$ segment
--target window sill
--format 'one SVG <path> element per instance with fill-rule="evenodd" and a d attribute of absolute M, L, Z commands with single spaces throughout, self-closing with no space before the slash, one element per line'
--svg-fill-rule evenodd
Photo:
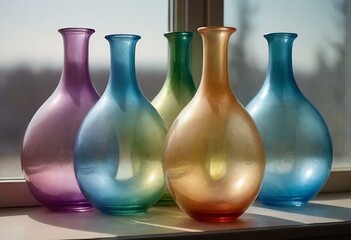
<path fill-rule="evenodd" d="M 96 210 L 79 213 L 60 213 L 52 212 L 43 207 L 17 208 L 0 208 L 0 232 L 3 239 L 74 239 L 105 238 L 128 239 L 215 239 L 252 239 L 258 236 L 262 239 L 351 239 L 351 193 L 345 193 L 321 194 L 306 206 L 294 208 L 275 208 L 264 206 L 258 202 L 254 203 L 242 217 L 233 223 L 218 224 L 197 222 L 192 220 L 177 207 L 153 207 L 145 214 L 133 216 L 118 217 L 105 215 Z"/>
<path fill-rule="evenodd" d="M 0 207 L 19 207 L 38 206 L 39 204 L 31 194 L 24 179 L 23 178 L 1 179 L 0 177 Z M 336 193 L 351 192 L 351 181 L 345 181 L 351 178 L 351 168 L 336 168 L 331 171 L 331 173 L 327 182 L 321 191 L 321 193 Z"/>

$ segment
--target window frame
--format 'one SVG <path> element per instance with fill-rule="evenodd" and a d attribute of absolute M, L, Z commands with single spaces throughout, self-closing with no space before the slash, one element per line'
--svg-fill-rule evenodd
<path fill-rule="evenodd" d="M 224 0 L 173 0 L 169 0 L 170 17 L 169 24 L 170 31 L 196 31 L 198 27 L 209 25 L 223 25 L 224 15 Z M 351 179 L 351 168 L 333 168 L 326 183 L 321 190 L 320 193 L 326 193 L 349 192 L 351 191 L 351 181 L 345 181 L 345 179 Z M 197 34 L 193 40 L 192 59 L 192 69 L 195 81 L 200 79 L 201 75 L 202 59 L 202 44 L 200 36 Z"/>
<path fill-rule="evenodd" d="M 217 25 L 219 26 L 223 25 L 224 13 L 224 0 L 169 0 L 168 12 L 169 14 L 169 31 L 191 31 L 195 32 L 199 26 Z M 35 206 L 39 205 L 30 192 L 24 178 L 11 178 L 7 179 L 0 179 L 0 207 L 12 207 Z M 331 172 L 327 182 L 320 192 L 321 193 L 351 192 L 351 181 L 345 181 L 345 179 L 351 179 L 351 168 L 334 168 Z M 193 39 L 192 52 L 192 57 L 191 61 L 192 71 L 196 84 L 199 84 L 202 68 L 202 43 L 201 38 L 197 33 Z"/>

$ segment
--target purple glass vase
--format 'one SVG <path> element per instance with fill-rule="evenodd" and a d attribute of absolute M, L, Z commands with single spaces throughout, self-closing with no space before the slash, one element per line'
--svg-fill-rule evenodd
<path fill-rule="evenodd" d="M 53 93 L 39 109 L 33 117 L 28 126 L 24 137 L 21 158 L 22 167 L 24 175 L 30 190 L 37 200 L 43 205 L 52 210 L 73 212 L 76 211 L 84 211 L 92 208 L 83 195 L 80 190 L 75 177 L 73 166 L 73 152 L 76 136 L 80 126 L 84 118 L 93 105 L 97 102 L 99 96 L 92 84 L 89 71 L 88 58 L 88 48 L 90 36 L 95 32 L 93 29 L 79 28 L 65 28 L 58 31 L 63 35 L 64 47 L 64 65 L 60 81 L 57 87 Z"/>

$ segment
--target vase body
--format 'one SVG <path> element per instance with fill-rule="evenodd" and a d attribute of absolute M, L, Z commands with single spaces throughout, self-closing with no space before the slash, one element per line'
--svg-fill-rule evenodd
<path fill-rule="evenodd" d="M 104 213 L 116 215 L 127 215 L 145 212 L 151 206 L 158 201 L 165 189 L 164 177 L 162 167 L 162 150 L 167 129 L 165 124 L 158 113 L 142 94 L 137 83 L 135 68 L 135 52 L 136 44 L 140 37 L 136 35 L 117 34 L 105 36 L 110 45 L 111 57 L 111 68 L 108 86 L 98 102 L 89 113 L 83 122 L 76 141 L 74 166 L 77 180 L 84 194 L 92 205 Z"/>
<path fill-rule="evenodd" d="M 164 168 L 167 184 L 177 204 L 191 217 L 200 221 L 225 222 L 238 218 L 247 209 L 256 198 L 262 182 L 264 169 L 264 147 L 253 120 L 236 98 L 231 90 L 228 78 L 228 42 L 230 36 L 236 29 L 225 27 L 204 27 L 197 29 L 203 40 L 203 69 L 201 83 L 194 97 L 179 115 L 170 129 L 167 135 L 164 153 Z"/>
<path fill-rule="evenodd" d="M 60 81 L 57 87 L 53 93 L 43 105 L 37 111 L 30 122 L 25 133 L 21 156 L 21 162 L 24 175 L 31 192 L 40 203 L 52 210 L 63 211 L 83 211 L 91 208 L 91 206 L 86 200 L 80 190 L 76 181 L 73 166 L 73 152 L 77 133 L 84 118 L 93 105 L 96 103 L 99 97 L 92 84 L 90 77 L 88 63 L 88 47 L 89 39 L 94 30 L 81 28 L 68 28 L 58 30 L 63 37 L 64 45 L 64 65 Z"/>
<path fill-rule="evenodd" d="M 264 204 L 277 205 L 298 206 L 302 205 L 315 196 L 327 180 L 332 165 L 332 145 L 330 136 L 326 125 L 320 114 L 312 104 L 307 100 L 299 89 L 294 79 L 292 67 L 292 50 L 293 42 L 297 35 L 293 33 L 273 33 L 265 35 L 269 48 L 269 64 L 266 79 L 257 96 L 248 104 L 247 109 L 253 118 L 263 139 L 266 153 L 266 163 L 265 176 L 259 198 Z"/>
<path fill-rule="evenodd" d="M 168 128 L 172 125 L 177 116 L 190 101 L 196 92 L 196 88 L 193 81 L 190 69 L 190 51 L 191 41 L 193 36 L 193 32 L 172 32 L 164 34 L 168 41 L 169 50 L 168 71 L 166 79 L 164 84 L 157 96 L 153 99 L 152 103 L 161 116 L 164 120 Z M 167 188 L 162 197 L 157 204 L 164 205 L 174 204 L 173 198 Z"/>

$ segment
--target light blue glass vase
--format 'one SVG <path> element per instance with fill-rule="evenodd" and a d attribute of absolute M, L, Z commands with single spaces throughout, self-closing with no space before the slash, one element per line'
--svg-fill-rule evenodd
<path fill-rule="evenodd" d="M 136 44 L 140 37 L 136 35 L 117 34 L 105 36 L 110 45 L 111 57 L 111 66 L 110 77 L 107 88 L 99 100 L 86 117 L 80 129 L 76 142 L 74 160 L 74 167 L 78 183 L 84 195 L 93 206 L 105 213 L 117 215 L 130 215 L 144 212 L 160 199 L 165 189 L 165 185 L 162 164 L 162 150 L 167 130 L 164 122 L 158 113 L 142 93 L 137 83 L 135 67 L 135 52 Z"/>
<path fill-rule="evenodd" d="M 262 87 L 253 100 L 248 104 L 247 109 L 253 118 L 263 139 L 266 153 L 266 166 L 263 184 L 259 196 L 260 201 L 269 205 L 300 206 L 306 203 L 317 194 L 328 178 L 332 163 L 332 143 L 328 129 L 321 115 L 316 109 L 306 98 L 299 89 L 294 78 L 292 64 L 292 46 L 297 34 L 293 33 L 271 33 L 264 36 L 268 40 L 269 52 L 269 64 L 266 78 Z"/>

